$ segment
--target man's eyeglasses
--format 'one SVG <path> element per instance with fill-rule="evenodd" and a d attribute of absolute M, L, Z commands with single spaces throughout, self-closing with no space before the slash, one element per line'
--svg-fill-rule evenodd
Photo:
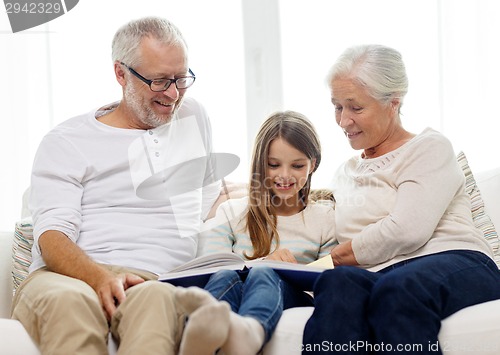
<path fill-rule="evenodd" d="M 159 92 L 166 91 L 173 82 L 178 90 L 185 89 L 189 88 L 194 82 L 196 78 L 194 73 L 190 68 L 189 71 L 190 75 L 173 79 L 169 79 L 165 78 L 161 79 L 155 79 L 151 80 L 147 79 L 141 75 L 132 68 L 128 66 L 124 63 L 120 61 L 120 64 L 124 65 L 132 74 L 142 81 L 148 85 L 153 92 Z"/>

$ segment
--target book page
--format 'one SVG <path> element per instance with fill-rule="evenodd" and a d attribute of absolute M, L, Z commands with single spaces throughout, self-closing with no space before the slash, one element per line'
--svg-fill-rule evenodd
<path fill-rule="evenodd" d="M 308 264 L 307 265 L 316 267 L 320 267 L 326 269 L 332 269 L 334 268 L 333 261 L 330 254 L 327 255 L 315 261 Z"/>
<path fill-rule="evenodd" d="M 199 269 L 232 265 L 243 265 L 245 261 L 238 255 L 234 253 L 215 253 L 198 257 L 192 260 L 169 271 L 167 274 L 189 270 Z"/>

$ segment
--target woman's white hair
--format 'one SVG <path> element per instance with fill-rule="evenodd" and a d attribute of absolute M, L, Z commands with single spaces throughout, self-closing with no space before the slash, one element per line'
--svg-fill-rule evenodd
<path fill-rule="evenodd" d="M 364 87 L 373 98 L 384 104 L 388 104 L 391 100 L 395 98 L 399 99 L 400 107 L 408 90 L 408 80 L 405 67 L 400 53 L 394 49 L 381 45 L 372 44 L 370 45 L 361 45 L 348 48 L 344 51 L 331 68 L 327 77 L 327 83 L 331 86 L 333 80 L 340 78 L 349 78 L 354 80 Z"/>

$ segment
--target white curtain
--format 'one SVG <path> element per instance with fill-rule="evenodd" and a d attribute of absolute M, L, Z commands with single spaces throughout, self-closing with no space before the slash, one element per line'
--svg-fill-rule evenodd
<path fill-rule="evenodd" d="M 341 161 L 353 153 L 335 123 L 324 78 L 331 64 L 345 47 L 360 43 L 380 43 L 392 46 L 403 53 L 410 81 L 409 92 L 403 107 L 403 122 L 408 129 L 417 133 L 427 126 L 440 130 L 452 140 L 456 150 L 465 150 L 474 172 L 498 166 L 492 145 L 497 136 L 500 118 L 495 106 L 500 79 L 498 35 L 500 31 L 500 3 L 496 0 L 266 0 L 147 0 L 140 2 L 133 0 L 81 0 L 75 8 L 60 18 L 27 31 L 12 34 L 6 13 L 0 10 L 0 115 L 2 126 L 0 133 L 0 230 L 11 230 L 20 215 L 22 194 L 29 185 L 31 165 L 39 142 L 48 130 L 63 120 L 120 98 L 121 91 L 113 76 L 110 45 L 115 30 L 130 19 L 148 15 L 159 15 L 169 18 L 181 28 L 190 47 L 190 65 L 197 75 L 197 82 L 188 92 L 205 104 L 212 120 L 216 150 L 237 154 L 241 159 L 240 167 L 228 179 L 246 182 L 248 173 L 248 157 L 254 133 L 262 121 L 274 110 L 292 109 L 305 113 L 318 128 L 323 145 L 323 161 L 312 183 L 317 187 L 327 186 L 332 173 Z"/>

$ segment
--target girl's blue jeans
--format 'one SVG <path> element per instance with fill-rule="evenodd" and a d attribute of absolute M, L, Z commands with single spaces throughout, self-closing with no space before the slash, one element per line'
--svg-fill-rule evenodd
<path fill-rule="evenodd" d="M 241 271 L 229 270 L 221 270 L 212 275 L 204 288 L 219 300 L 227 301 L 230 304 L 232 311 L 242 316 L 247 316 L 255 318 L 263 326 L 265 334 L 265 343 L 269 341 L 275 329 L 284 309 L 302 306 L 313 306 L 312 297 L 302 291 L 291 286 L 278 275 L 273 269 L 263 266 L 256 266 L 248 270 Z"/>
<path fill-rule="evenodd" d="M 324 354 L 331 353 L 354 354 L 379 354 L 387 353 L 410 354 L 442 354 L 438 341 L 441 320 L 466 307 L 500 298 L 500 272 L 493 260 L 479 252 L 463 250 L 454 250 L 417 258 L 399 263 L 375 273 L 355 267 L 345 266 L 323 272 L 314 285 L 315 309 L 304 330 L 303 354 Z"/>

